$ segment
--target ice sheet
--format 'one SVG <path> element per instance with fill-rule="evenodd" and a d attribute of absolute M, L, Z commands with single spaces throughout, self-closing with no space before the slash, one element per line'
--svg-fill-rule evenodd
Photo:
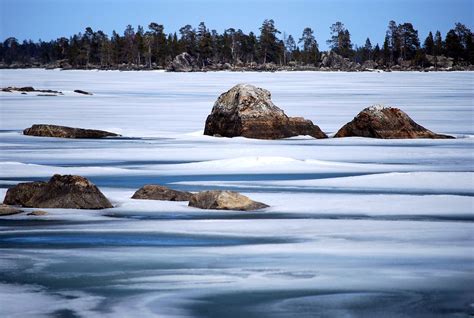
<path fill-rule="evenodd" d="M 390 315 L 396 317 L 453 317 L 474 315 L 474 250 L 474 118 L 474 72 L 426 73 L 327 73 L 299 72 L 255 73 L 187 73 L 90 71 L 0 70 L 1 86 L 26 86 L 64 91 L 65 95 L 50 97 L 0 93 L 0 198 L 15 183 L 31 180 L 46 180 L 54 173 L 83 175 L 91 179 L 113 203 L 114 208 L 97 211 L 86 210 L 46 209 L 46 216 L 27 216 L 34 208 L 25 208 L 25 213 L 0 218 L 0 316 L 175 317 L 377 317 Z M 303 136 L 282 140 L 255 140 L 243 138 L 217 138 L 202 135 L 205 120 L 217 96 L 239 82 L 248 82 L 271 90 L 273 101 L 291 116 L 305 116 L 331 135 L 365 107 L 378 103 L 400 107 L 422 125 L 434 131 L 460 137 L 452 140 L 385 140 L 350 138 L 318 140 Z M 271 206 L 256 212 L 202 210 L 188 207 L 187 203 L 130 199 L 135 190 L 147 183 L 162 184 L 181 190 L 231 189 Z M 121 133 L 125 137 L 100 140 L 73 140 L 23 136 L 20 131 L 37 122 L 107 130 Z M 74 88 L 93 92 L 93 97 L 73 93 Z"/>

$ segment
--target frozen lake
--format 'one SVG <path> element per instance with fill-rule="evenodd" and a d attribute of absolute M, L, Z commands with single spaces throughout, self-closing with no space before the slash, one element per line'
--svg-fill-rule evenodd
<path fill-rule="evenodd" d="M 0 218 L 0 316 L 119 317 L 468 317 L 474 313 L 474 72 L 430 73 L 326 73 L 304 72 L 256 73 L 187 73 L 92 71 L 0 70 L 1 86 L 25 86 L 63 91 L 64 96 L 39 96 L 0 92 L 0 198 L 10 186 L 25 180 L 47 180 L 53 173 L 82 175 L 92 179 L 116 207 L 99 211 L 48 209 L 49 215 L 38 217 L 19 215 Z M 399 107 L 427 129 L 459 137 L 451 140 L 383 140 L 352 138 L 318 140 L 303 136 L 274 141 L 239 138 L 215 138 L 202 135 L 205 120 L 219 94 L 244 81 L 270 90 L 274 103 L 291 116 L 305 116 L 330 135 L 366 107 L 376 103 Z M 211 211 L 188 208 L 186 202 L 130 200 L 133 192 L 146 183 L 158 183 L 180 190 L 233 189 L 272 206 L 260 212 Z M 122 134 L 123 138 L 96 140 L 72 140 L 23 136 L 22 129 L 41 123 L 108 130 Z M 90 91 L 94 96 L 74 94 L 75 89 Z"/>

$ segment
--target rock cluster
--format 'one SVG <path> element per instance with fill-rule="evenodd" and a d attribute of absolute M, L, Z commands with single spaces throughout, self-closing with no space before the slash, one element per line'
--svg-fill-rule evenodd
<path fill-rule="evenodd" d="M 290 137 L 300 135 L 309 135 L 315 138 L 328 138 L 318 126 L 313 124 L 310 120 L 306 120 L 300 117 L 293 118 L 289 117 L 279 108 L 272 103 L 270 91 L 247 84 L 238 84 L 225 93 L 221 94 L 215 103 L 211 113 L 207 118 L 205 126 L 204 134 L 212 136 L 234 137 L 239 136 L 258 139 L 277 139 Z"/>
<path fill-rule="evenodd" d="M 188 201 L 193 194 L 189 192 L 184 192 L 171 189 L 167 187 L 159 185 L 145 185 L 133 194 L 132 199 L 160 200 L 173 201 Z"/>
<path fill-rule="evenodd" d="M 63 208 L 86 209 L 104 209 L 113 207 L 109 201 L 96 186 L 84 177 L 71 175 L 55 175 L 47 182 L 37 182 L 21 183 L 9 189 L 6 194 L 3 204 L 40 208 Z"/>
<path fill-rule="evenodd" d="M 350 122 L 346 124 L 338 131 L 334 137 L 350 137 L 354 136 L 363 137 L 388 139 L 417 138 L 444 139 L 453 137 L 445 135 L 437 134 L 427 129 L 413 121 L 407 114 L 398 108 L 386 107 L 379 105 L 374 105 L 363 110 Z"/>
<path fill-rule="evenodd" d="M 86 129 L 77 128 L 62 126 L 43 124 L 36 124 L 31 127 L 24 130 L 22 134 L 26 135 L 44 137 L 71 138 L 84 138 L 93 139 L 109 137 L 115 137 L 121 135 L 109 132 L 100 130 Z"/>
<path fill-rule="evenodd" d="M 204 209 L 231 210 L 238 210 L 245 211 L 256 210 L 266 208 L 270 206 L 260 202 L 254 201 L 245 196 L 233 191 L 227 191 L 213 190 L 211 191 L 205 191 L 194 194 L 191 198 L 189 202 L 189 206 Z"/>

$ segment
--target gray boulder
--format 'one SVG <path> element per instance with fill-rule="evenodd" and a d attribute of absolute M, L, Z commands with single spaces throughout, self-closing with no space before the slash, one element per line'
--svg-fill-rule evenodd
<path fill-rule="evenodd" d="M 248 211 L 261 209 L 269 207 L 269 206 L 263 203 L 254 201 L 245 196 L 233 191 L 227 191 L 214 190 L 210 191 L 205 191 L 194 194 L 191 198 L 189 202 L 189 206 L 204 209 L 231 210 L 235 210 Z"/>
<path fill-rule="evenodd" d="M 134 193 L 132 199 L 160 200 L 171 201 L 189 201 L 193 193 L 188 192 L 184 192 L 175 190 L 159 185 L 145 185 Z"/>
<path fill-rule="evenodd" d="M 187 72 L 198 71 L 199 67 L 197 62 L 195 58 L 188 53 L 184 52 L 176 56 L 173 60 L 168 66 L 167 69 L 168 71 L 177 72 Z"/>

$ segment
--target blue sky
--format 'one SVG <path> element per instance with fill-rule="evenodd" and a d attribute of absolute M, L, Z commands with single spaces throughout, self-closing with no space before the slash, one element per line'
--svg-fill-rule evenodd
<path fill-rule="evenodd" d="M 455 22 L 461 22 L 474 29 L 473 15 L 474 9 L 474 0 L 308 0 L 237 0 L 183 0 L 179 1 L 163 0 L 0 0 L 0 40 L 13 36 L 18 39 L 49 40 L 83 31 L 87 26 L 111 34 L 112 30 L 122 33 L 127 24 L 147 26 L 151 22 L 163 23 L 166 32 L 175 32 L 186 23 L 196 27 L 203 20 L 210 29 L 215 29 L 220 32 L 229 27 L 239 28 L 246 32 L 253 31 L 258 33 L 258 29 L 265 18 L 273 18 L 278 29 L 299 38 L 304 27 L 310 26 L 314 31 L 321 49 L 327 48 L 325 42 L 329 37 L 329 26 L 336 21 L 342 21 L 352 34 L 353 43 L 362 45 L 369 36 L 373 44 L 383 41 L 388 20 L 394 19 L 397 23 L 412 22 L 419 33 L 422 42 L 430 30 L 434 31 L 438 29 L 445 35 Z"/>

